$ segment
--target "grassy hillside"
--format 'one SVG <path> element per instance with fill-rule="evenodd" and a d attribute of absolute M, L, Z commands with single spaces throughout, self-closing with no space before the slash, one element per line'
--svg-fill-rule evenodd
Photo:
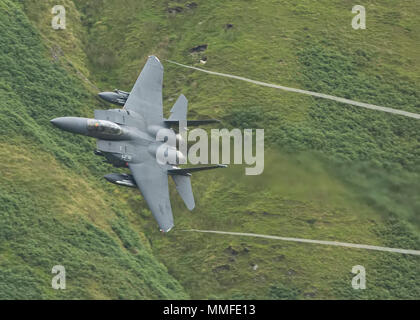
<path fill-rule="evenodd" d="M 4 297 L 139 298 L 240 298 L 305 299 L 342 298 L 420 298 L 418 257 L 351 249 L 287 243 L 270 240 L 181 232 L 190 228 L 248 232 L 315 239 L 331 240 L 415 249 L 420 249 L 420 178 L 418 121 L 207 75 L 167 64 L 164 58 L 198 66 L 201 58 L 207 57 L 205 68 L 269 82 L 311 90 L 419 113 L 420 61 L 417 53 L 420 38 L 419 11 L 415 1 L 366 2 L 368 30 L 358 31 L 351 29 L 351 4 L 344 1 L 194 1 L 42 1 L 19 1 L 15 4 L 1 0 L 1 53 L 0 84 L 2 128 L 2 170 L 1 191 L 0 292 Z M 155 54 L 163 60 L 165 68 L 164 101 L 166 113 L 179 94 L 184 93 L 189 100 L 191 117 L 218 117 L 224 120 L 222 126 L 264 128 L 266 139 L 266 161 L 263 175 L 255 177 L 244 176 L 244 168 L 238 165 L 222 171 L 193 175 L 193 185 L 197 206 L 189 213 L 172 187 L 171 193 L 176 229 L 163 237 L 157 230 L 156 224 L 138 192 L 106 184 L 101 177 L 113 169 L 92 155 L 94 141 L 53 130 L 47 120 L 65 115 L 92 116 L 94 108 L 108 108 L 94 98 L 94 85 L 103 90 L 118 88 L 129 90 L 149 54 Z M 68 266 L 68 290 L 59 293 L 49 288 L 51 267 L 56 264 Z M 67 8 L 67 30 L 53 31 L 50 26 L 52 5 L 61 3 Z M 367 289 L 359 292 L 351 288 L 351 268 L 359 263 L 367 269 Z M 203 44 L 209 45 L 204 52 L 190 53 L 190 49 Z"/>
<path fill-rule="evenodd" d="M 189 297 L 176 280 L 167 273 L 167 269 L 154 257 L 144 236 L 133 230 L 127 218 L 129 209 L 125 203 L 113 198 L 112 189 L 105 185 L 99 177 L 110 168 L 91 156 L 94 145 L 92 141 L 69 135 L 60 135 L 49 125 L 49 119 L 58 115 L 71 114 L 82 115 L 87 105 L 95 104 L 88 92 L 75 76 L 67 74 L 66 70 L 51 58 L 38 33 L 31 25 L 19 7 L 9 1 L 0 1 L 0 57 L 1 137 L 0 144 L 3 151 L 0 157 L 2 178 L 0 185 L 0 299 L 23 298 L 125 298 L 184 298 Z M 51 270 L 54 265 L 64 265 L 67 273 L 67 289 L 62 292 L 51 289 Z"/>

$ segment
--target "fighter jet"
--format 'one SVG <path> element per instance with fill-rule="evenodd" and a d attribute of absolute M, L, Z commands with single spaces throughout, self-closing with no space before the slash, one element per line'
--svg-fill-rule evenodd
<path fill-rule="evenodd" d="M 179 159 L 185 156 L 176 149 L 176 163 L 162 163 L 156 159 L 157 148 L 166 142 L 156 140 L 156 135 L 159 130 L 173 130 L 171 126 L 178 125 L 180 121 L 186 121 L 187 125 L 198 125 L 218 122 L 218 120 L 187 120 L 187 108 L 188 102 L 184 95 L 180 95 L 172 108 L 170 117 L 166 120 L 163 116 L 162 89 L 163 77 L 163 67 L 157 57 L 150 55 L 130 93 L 122 91 L 100 93 L 100 97 L 112 103 L 119 104 L 125 99 L 123 109 L 95 110 L 93 119 L 76 117 L 61 117 L 50 120 L 53 125 L 63 130 L 96 138 L 97 142 L 97 149 L 94 153 L 117 167 L 128 167 L 132 174 L 120 173 L 107 174 L 104 178 L 118 185 L 138 188 L 148 205 L 162 232 L 169 232 L 174 226 L 172 209 L 169 196 L 168 175 L 174 180 L 177 190 L 188 209 L 192 210 L 195 206 L 190 177 L 192 172 L 224 167 L 224 165 L 216 165 L 203 167 L 183 168 L 178 167 Z M 182 138 L 177 134 L 178 141 Z"/>

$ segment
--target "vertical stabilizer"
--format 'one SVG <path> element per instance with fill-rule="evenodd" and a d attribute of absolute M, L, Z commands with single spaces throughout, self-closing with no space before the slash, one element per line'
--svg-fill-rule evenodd
<path fill-rule="evenodd" d="M 179 194 L 183 200 L 187 208 L 190 210 L 194 209 L 195 205 L 194 197 L 192 191 L 190 176 L 176 175 L 172 175 L 172 179 L 173 179 L 176 185 L 176 188 Z"/>
<path fill-rule="evenodd" d="M 188 101 L 185 96 L 181 94 L 175 103 L 171 110 L 171 114 L 168 120 L 173 120 L 171 121 L 178 120 L 186 120 L 187 118 Z"/>

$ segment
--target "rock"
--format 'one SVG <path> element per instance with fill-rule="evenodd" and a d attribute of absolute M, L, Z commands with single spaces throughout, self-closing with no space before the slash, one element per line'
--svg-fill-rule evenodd
<path fill-rule="evenodd" d="M 202 44 L 204 45 L 199 45 L 190 49 L 191 54 L 192 53 L 205 51 L 206 50 L 208 46 L 207 44 Z"/>
<path fill-rule="evenodd" d="M 286 258 L 285 257 L 283 254 L 281 254 L 277 256 L 272 259 L 277 262 L 282 261 Z"/>
<path fill-rule="evenodd" d="M 183 11 L 183 8 L 178 6 L 174 7 L 171 7 L 167 9 L 167 12 L 171 14 L 175 14 L 179 13 Z"/>
<path fill-rule="evenodd" d="M 234 256 L 238 255 L 239 252 L 236 250 L 231 246 L 229 246 L 225 251 L 230 254 Z"/>
<path fill-rule="evenodd" d="M 227 271 L 230 270 L 230 266 L 226 264 L 218 266 L 214 268 L 213 267 L 213 272 L 217 272 L 216 273 L 223 271 Z"/>
<path fill-rule="evenodd" d="M 207 57 L 204 57 L 200 59 L 200 63 L 202 64 L 206 64 L 207 60 Z"/>
<path fill-rule="evenodd" d="M 187 3 L 186 6 L 188 9 L 194 9 L 198 7 L 196 6 L 198 6 L 196 2 L 190 2 L 192 3 Z"/>
<path fill-rule="evenodd" d="M 318 219 L 312 218 L 314 219 L 308 219 L 304 221 L 311 225 L 315 224 L 317 220 Z"/>

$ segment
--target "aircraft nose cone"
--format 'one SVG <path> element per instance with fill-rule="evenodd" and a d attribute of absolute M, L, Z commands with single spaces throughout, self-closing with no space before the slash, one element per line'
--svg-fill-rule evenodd
<path fill-rule="evenodd" d="M 58 118 L 55 118 L 51 120 L 50 121 L 51 124 L 55 126 L 60 128 L 60 126 L 61 128 L 64 122 L 65 122 L 64 119 L 65 118 L 61 118 L 62 117 Z"/>
<path fill-rule="evenodd" d="M 60 118 L 55 118 L 49 121 L 53 124 L 53 125 L 63 130 L 68 131 L 74 133 L 86 134 L 87 132 L 87 119 L 85 118 L 71 117 L 58 117 Z"/>

